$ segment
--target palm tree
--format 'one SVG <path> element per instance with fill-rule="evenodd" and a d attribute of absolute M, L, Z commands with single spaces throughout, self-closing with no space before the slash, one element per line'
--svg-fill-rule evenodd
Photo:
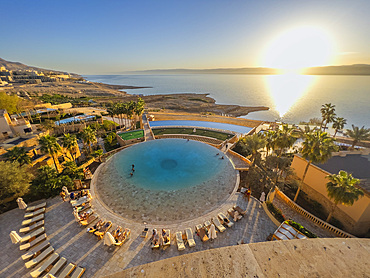
<path fill-rule="evenodd" d="M 320 128 L 323 129 L 324 132 L 328 123 L 333 122 L 335 115 L 336 117 L 335 110 L 335 105 L 333 105 L 330 103 L 322 105 L 321 111 L 322 119 L 322 120 Z M 324 124 L 325 122 L 325 126 Z"/>
<path fill-rule="evenodd" d="M 337 134 L 338 130 L 342 130 L 347 122 L 347 120 L 341 117 L 335 117 L 333 123 L 332 127 L 335 129 L 335 132 L 333 137 L 335 138 L 336 134 Z"/>
<path fill-rule="evenodd" d="M 252 167 L 254 167 L 256 162 L 256 159 L 259 155 L 259 150 L 263 149 L 266 145 L 266 142 L 264 138 L 263 138 L 258 134 L 252 134 L 254 135 L 247 136 L 243 139 L 244 143 L 245 143 L 246 147 L 249 151 L 251 153 Z"/>
<path fill-rule="evenodd" d="M 58 169 L 56 161 L 55 156 L 60 150 L 61 152 L 61 148 L 57 141 L 56 137 L 50 136 L 51 135 L 47 135 L 39 138 L 39 144 L 41 148 L 41 151 L 45 153 L 48 153 L 53 159 L 56 171 L 59 172 Z"/>
<path fill-rule="evenodd" d="M 338 175 L 336 174 L 328 175 L 327 177 L 330 181 L 326 185 L 329 199 L 333 199 L 334 203 L 332 210 L 327 217 L 326 222 L 330 221 L 333 214 L 338 203 L 340 203 L 344 205 L 351 206 L 359 199 L 359 197 L 364 195 L 364 193 L 361 189 L 356 187 L 357 184 L 359 184 L 360 180 L 352 177 L 352 175 L 346 172 L 341 170 Z"/>
<path fill-rule="evenodd" d="M 103 154 L 103 150 L 101 149 L 96 150 L 93 154 L 93 157 L 98 158 L 100 163 L 101 161 L 102 163 L 101 157 Z"/>
<path fill-rule="evenodd" d="M 7 161 L 11 161 L 12 162 L 17 161 L 19 164 L 21 166 L 25 164 L 31 164 L 31 159 L 28 155 L 25 148 L 23 147 L 15 147 L 10 150 L 7 151 L 4 155 Z"/>
<path fill-rule="evenodd" d="M 89 152 L 91 155 L 92 151 L 91 145 L 93 142 L 93 144 L 97 142 L 96 135 L 96 131 L 89 126 L 88 125 L 83 131 L 81 135 L 84 143 L 85 144 L 89 147 Z"/>
<path fill-rule="evenodd" d="M 135 114 L 139 117 L 140 125 L 140 129 L 144 128 L 143 127 L 142 120 L 142 115 L 144 111 L 144 109 L 145 103 L 143 99 L 139 98 L 138 99 L 136 103 L 135 101 L 134 110 Z"/>
<path fill-rule="evenodd" d="M 360 128 L 355 126 L 352 123 L 352 130 L 348 130 L 347 128 L 346 136 L 347 135 L 353 139 L 353 142 L 351 148 L 353 149 L 358 142 L 365 140 L 369 140 L 370 138 L 370 129 L 364 127 L 364 126 Z"/>
<path fill-rule="evenodd" d="M 270 150 L 274 151 L 276 147 L 276 142 L 278 134 L 279 133 L 275 130 L 268 130 L 263 134 L 266 142 L 266 149 L 268 154 Z"/>
<path fill-rule="evenodd" d="M 111 107 L 107 109 L 107 114 L 108 112 L 109 116 L 111 116 L 113 124 L 114 123 L 115 123 L 114 119 L 115 111 L 114 107 Z M 116 125 L 114 125 L 114 126 L 116 130 Z"/>
<path fill-rule="evenodd" d="M 134 113 L 135 102 L 133 101 L 131 101 L 127 103 L 127 109 L 126 113 L 127 117 L 130 121 L 131 127 L 135 126 L 134 125 L 132 118 Z"/>
<path fill-rule="evenodd" d="M 73 151 L 75 151 L 75 148 L 78 147 L 77 140 L 75 135 L 72 135 L 68 133 L 66 134 L 64 134 L 64 136 L 62 139 L 62 146 L 67 149 L 71 156 L 73 162 L 74 160 L 75 162 L 75 158 L 73 155 Z"/>
<path fill-rule="evenodd" d="M 282 124 L 282 129 L 277 130 L 275 145 L 279 150 L 278 157 L 280 157 L 285 150 L 291 148 L 294 144 L 299 136 L 298 137 L 298 132 L 296 132 L 296 128 L 294 127 L 290 127 L 286 124 L 284 124 L 283 126 Z"/>
<path fill-rule="evenodd" d="M 313 131 L 305 135 L 305 140 L 302 144 L 303 146 L 301 150 L 302 155 L 308 162 L 303 175 L 302 179 L 301 184 L 298 188 L 296 194 L 294 198 L 294 202 L 297 200 L 301 187 L 304 182 L 307 172 L 311 163 L 323 163 L 327 161 L 331 156 L 332 152 L 337 150 L 337 146 L 334 143 L 335 139 L 331 138 L 326 132 L 317 131 Z"/>

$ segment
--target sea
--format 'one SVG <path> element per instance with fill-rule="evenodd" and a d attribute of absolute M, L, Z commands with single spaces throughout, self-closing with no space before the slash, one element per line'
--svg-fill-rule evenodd
<path fill-rule="evenodd" d="M 242 118 L 270 121 L 279 121 L 298 124 L 303 121 L 307 121 L 312 118 L 321 118 L 320 108 L 322 104 L 329 103 L 334 105 L 337 116 L 347 119 L 346 128 L 351 128 L 351 125 L 370 128 L 370 76 L 314 76 L 293 74 L 279 75 L 250 75 L 228 74 L 198 74 L 132 75 L 84 75 L 87 80 L 95 82 L 100 82 L 108 84 L 149 87 L 150 88 L 123 90 L 130 94 L 141 95 L 174 94 L 181 93 L 207 93 L 219 104 L 234 104 L 246 106 L 266 106 L 271 108 L 267 111 L 252 112 Z"/>

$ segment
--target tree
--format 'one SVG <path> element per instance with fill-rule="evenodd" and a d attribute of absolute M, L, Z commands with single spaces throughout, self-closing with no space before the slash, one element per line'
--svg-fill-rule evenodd
<path fill-rule="evenodd" d="M 333 123 L 332 127 L 335 129 L 335 132 L 333 137 L 335 138 L 336 134 L 337 134 L 338 130 L 342 130 L 347 122 L 347 120 L 341 117 L 335 117 Z"/>
<path fill-rule="evenodd" d="M 20 99 L 18 96 L 14 95 L 9 95 L 4 92 L 0 92 L 0 109 L 6 109 L 9 114 L 13 114 L 17 112 L 17 105 Z"/>
<path fill-rule="evenodd" d="M 101 161 L 101 157 L 103 154 L 103 150 L 101 149 L 96 150 L 93 154 L 93 158 L 94 157 L 99 159 L 99 162 L 103 162 Z"/>
<path fill-rule="evenodd" d="M 58 172 L 58 169 L 56 161 L 56 157 L 55 157 L 61 149 L 60 145 L 58 143 L 56 138 L 52 136 L 48 135 L 40 137 L 39 142 L 39 143 L 41 147 L 41 151 L 50 155 L 53 159 L 56 171 Z"/>
<path fill-rule="evenodd" d="M 73 162 L 74 160 L 75 162 L 75 157 L 73 156 L 73 152 L 74 152 L 76 148 L 78 148 L 77 140 L 75 135 L 72 135 L 68 133 L 66 135 L 65 133 L 63 137 L 62 138 L 62 146 L 67 149 L 71 156 Z"/>
<path fill-rule="evenodd" d="M 30 180 L 34 177 L 28 172 L 29 165 L 25 165 L 21 166 L 17 161 L 0 161 L 0 203 L 5 203 L 27 193 L 30 184 Z"/>
<path fill-rule="evenodd" d="M 328 197 L 334 201 L 334 204 L 332 210 L 327 217 L 326 222 L 330 221 L 331 218 L 338 204 L 339 203 L 344 205 L 351 206 L 359 199 L 359 197 L 364 195 L 364 193 L 361 189 L 356 187 L 357 184 L 359 184 L 360 180 L 352 177 L 352 175 L 346 172 L 341 170 L 338 174 L 333 174 L 326 177 L 330 181 L 326 184 L 328 195 Z"/>
<path fill-rule="evenodd" d="M 112 121 L 114 124 L 115 129 L 116 131 L 116 127 L 114 119 L 115 111 L 114 107 L 111 107 L 107 109 L 107 113 L 109 114 L 110 117 L 111 115 Z"/>
<path fill-rule="evenodd" d="M 323 163 L 327 161 L 331 156 L 332 152 L 337 150 L 337 146 L 334 143 L 334 139 L 329 136 L 326 132 L 317 131 L 313 131 L 305 135 L 305 140 L 302 144 L 303 146 L 301 150 L 302 157 L 309 161 L 308 162 L 304 171 L 302 179 L 301 184 L 298 188 L 296 194 L 294 198 L 294 202 L 297 200 L 301 187 L 304 182 L 307 172 L 311 163 Z"/>
<path fill-rule="evenodd" d="M 145 103 L 143 99 L 139 98 L 138 99 L 136 103 L 135 101 L 134 110 L 135 114 L 139 117 L 140 125 L 141 130 L 143 128 L 142 119 L 142 115 L 144 111 Z"/>
<path fill-rule="evenodd" d="M 322 120 L 320 128 L 323 129 L 324 132 L 328 123 L 333 122 L 335 115 L 336 117 L 335 110 L 335 105 L 333 105 L 330 103 L 322 105 L 321 111 L 322 119 Z"/>
<path fill-rule="evenodd" d="M 8 161 L 12 161 L 10 162 L 16 161 L 22 166 L 25 164 L 31 164 L 31 160 L 30 156 L 28 156 L 26 149 L 23 147 L 15 147 L 10 150 L 7 151 L 4 155 L 7 160 Z"/>
<path fill-rule="evenodd" d="M 252 166 L 253 167 L 255 166 L 256 160 L 260 154 L 260 152 L 258 152 L 266 146 L 266 142 L 264 138 L 263 138 L 258 134 L 252 134 L 254 135 L 247 136 L 243 139 L 244 143 L 245 143 L 246 147 L 251 154 Z"/>
<path fill-rule="evenodd" d="M 347 128 L 346 136 L 347 135 L 353 139 L 353 142 L 351 148 L 353 149 L 358 142 L 365 140 L 369 140 L 370 138 L 370 129 L 366 128 L 363 125 L 361 128 L 357 127 L 352 124 L 352 130 L 348 130 Z"/>
<path fill-rule="evenodd" d="M 97 142 L 96 133 L 95 129 L 94 131 L 90 126 L 87 126 L 82 132 L 81 136 L 83 141 L 85 145 L 87 145 L 89 149 L 89 152 L 91 155 L 92 151 L 91 144 L 93 144 Z"/>
<path fill-rule="evenodd" d="M 64 168 L 61 174 L 69 177 L 73 180 L 79 180 L 84 178 L 84 173 L 82 168 L 78 168 L 75 162 L 73 161 L 68 161 L 63 163 Z"/>
<path fill-rule="evenodd" d="M 278 156 L 279 157 L 288 149 L 292 147 L 296 141 L 298 137 L 299 137 L 295 127 L 290 127 L 286 124 L 284 124 L 281 129 L 277 130 L 275 138 L 274 147 L 279 149 Z"/>
<path fill-rule="evenodd" d="M 57 171 L 49 166 L 41 166 L 38 171 L 36 178 L 32 181 L 32 185 L 33 191 L 37 196 L 46 198 L 57 194 L 60 192 L 63 186 L 69 186 L 69 187 L 73 186 L 73 182 L 69 176 L 63 175 L 59 177 Z"/>

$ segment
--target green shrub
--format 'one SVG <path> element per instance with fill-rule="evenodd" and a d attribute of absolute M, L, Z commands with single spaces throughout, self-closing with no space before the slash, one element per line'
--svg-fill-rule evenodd
<path fill-rule="evenodd" d="M 292 220 L 287 220 L 286 223 L 293 227 L 300 232 L 306 236 L 310 238 L 317 238 L 317 235 L 316 235 L 305 228 L 300 224 Z"/>
<path fill-rule="evenodd" d="M 274 206 L 272 202 L 268 201 L 266 201 L 266 204 L 268 209 L 279 222 L 281 222 L 285 221 L 285 218 L 281 211 L 281 210 Z"/>

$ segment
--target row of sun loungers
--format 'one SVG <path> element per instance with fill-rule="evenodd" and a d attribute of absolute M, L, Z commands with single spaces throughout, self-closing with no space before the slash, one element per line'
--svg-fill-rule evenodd
<path fill-rule="evenodd" d="M 283 222 L 274 233 L 272 239 L 273 240 L 283 240 L 302 239 L 306 239 L 307 237 L 305 236 L 293 227 L 284 222 Z"/>
<path fill-rule="evenodd" d="M 28 251 L 20 257 L 25 261 L 26 268 L 34 268 L 34 270 L 30 272 L 31 277 L 40 277 L 45 274 L 43 277 L 48 277 L 77 278 L 81 277 L 85 270 L 85 268 L 79 267 L 76 268 L 76 264 L 71 263 L 65 268 L 63 269 L 67 262 L 65 258 L 60 258 L 59 254 L 55 252 L 54 248 L 52 247 L 47 239 L 44 226 L 44 216 L 46 204 L 45 202 L 38 205 L 29 207 L 26 210 L 25 219 L 22 223 L 22 227 L 18 232 L 25 234 L 21 239 L 20 250 Z M 59 271 L 60 275 L 56 276 Z"/>

